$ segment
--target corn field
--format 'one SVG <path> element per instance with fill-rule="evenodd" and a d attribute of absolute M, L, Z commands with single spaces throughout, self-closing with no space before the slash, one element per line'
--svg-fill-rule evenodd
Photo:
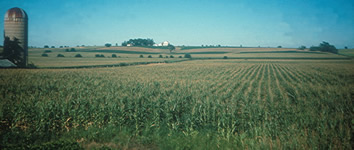
<path fill-rule="evenodd" d="M 124 67 L 84 69 L 0 69 L 0 103 L 1 139 L 0 148 L 9 149 L 20 147 L 31 148 L 35 149 L 52 142 L 64 140 L 76 144 L 81 148 L 144 149 L 306 149 L 351 149 L 353 138 L 354 108 L 353 104 L 354 92 L 354 64 L 350 61 L 253 61 L 219 60 L 197 60 L 168 64 L 145 65 Z"/>

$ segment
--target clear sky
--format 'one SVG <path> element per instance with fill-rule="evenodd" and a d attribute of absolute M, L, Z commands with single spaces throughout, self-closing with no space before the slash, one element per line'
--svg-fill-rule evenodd
<path fill-rule="evenodd" d="M 3 14 L 0 23 L 0 31 L 3 32 L 4 16 L 7 10 L 13 7 L 19 7 L 25 10 L 29 17 L 29 45 L 43 47 L 43 45 L 55 46 L 66 45 L 70 46 L 83 45 L 103 45 L 107 42 L 120 44 L 124 41 L 133 38 L 152 38 L 156 42 L 170 41 L 173 45 L 207 45 L 250 46 L 275 47 L 279 45 L 286 47 L 293 47 L 317 45 L 323 41 L 327 41 L 339 48 L 346 46 L 354 48 L 354 0 L 348 0 L 123 0 L 4 0 L 0 0 L 0 14 Z M 4 37 L 0 35 L 0 40 L 3 41 Z"/>

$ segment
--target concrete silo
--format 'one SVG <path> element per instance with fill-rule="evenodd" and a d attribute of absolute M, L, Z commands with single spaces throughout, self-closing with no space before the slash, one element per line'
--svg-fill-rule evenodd
<path fill-rule="evenodd" d="M 21 50 L 20 55 L 20 59 L 23 59 L 19 62 L 18 66 L 27 66 L 28 48 L 28 17 L 26 13 L 23 9 L 15 7 L 8 10 L 5 15 L 4 26 L 4 34 L 5 38 L 9 36 L 10 40 L 14 40 L 16 38 L 20 41 L 19 46 L 24 50 Z M 5 42 L 4 45 L 5 47 Z"/>

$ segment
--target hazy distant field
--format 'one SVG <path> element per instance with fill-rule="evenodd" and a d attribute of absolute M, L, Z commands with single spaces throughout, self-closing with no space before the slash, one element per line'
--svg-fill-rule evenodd
<path fill-rule="evenodd" d="M 142 47 L 76 47 L 76 52 L 65 52 L 66 47 L 61 49 L 57 48 L 53 49 L 49 48 L 49 49 L 38 48 L 29 50 L 29 63 L 33 63 L 38 67 L 57 67 L 80 66 L 110 65 L 112 64 L 127 63 L 129 64 L 141 62 L 157 62 L 181 60 L 177 57 L 182 57 L 186 54 L 191 54 L 192 58 L 207 59 L 205 58 L 221 59 L 225 57 L 225 56 L 230 59 L 299 59 L 348 59 L 348 57 L 346 56 L 320 52 L 311 52 L 293 49 L 279 48 L 207 48 L 203 48 L 182 50 L 179 46 L 171 54 L 168 49 L 156 48 L 157 49 Z M 50 50 L 49 57 L 44 57 L 40 56 L 46 51 L 44 50 Z M 103 54 L 106 58 L 96 58 L 95 54 Z M 75 54 L 81 54 L 83 58 L 75 58 Z M 58 53 L 66 56 L 63 58 L 57 57 Z M 112 54 L 116 54 L 119 58 L 112 58 Z M 170 57 L 173 54 L 174 58 L 166 58 L 166 56 Z M 139 58 L 141 54 L 145 58 Z M 153 58 L 147 58 L 150 54 Z M 157 58 L 162 55 L 164 58 Z"/>
<path fill-rule="evenodd" d="M 340 54 L 347 55 L 347 56 L 354 57 L 354 49 L 343 49 L 339 51 Z"/>

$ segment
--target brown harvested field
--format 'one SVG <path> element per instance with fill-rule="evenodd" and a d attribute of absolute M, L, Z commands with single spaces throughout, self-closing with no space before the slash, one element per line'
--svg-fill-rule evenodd
<path fill-rule="evenodd" d="M 97 50 L 117 50 L 130 51 L 145 52 L 152 52 L 157 53 L 166 52 L 169 50 L 165 49 L 161 49 L 155 48 L 157 49 L 152 48 L 138 47 L 128 47 L 121 46 L 117 47 L 107 47 L 97 48 Z"/>
<path fill-rule="evenodd" d="M 173 52 L 178 53 L 188 53 L 207 52 L 227 52 L 231 53 L 250 52 L 258 52 L 277 51 L 302 51 L 292 48 L 229 48 L 225 47 L 215 48 L 198 48 L 185 50 L 181 50 L 181 47 L 176 47 L 175 51 Z M 118 50 L 127 51 L 144 52 L 163 53 L 169 53 L 169 50 L 167 49 L 163 49 L 159 47 L 154 48 L 138 47 L 128 47 L 121 46 L 117 47 L 100 47 L 95 49 L 98 50 Z"/>
<path fill-rule="evenodd" d="M 275 51 L 299 51 L 299 50 L 292 48 L 233 48 L 222 47 L 218 48 L 200 48 L 184 50 L 176 51 L 185 53 L 202 52 L 230 52 L 234 53 L 245 52 L 258 52 Z"/>

